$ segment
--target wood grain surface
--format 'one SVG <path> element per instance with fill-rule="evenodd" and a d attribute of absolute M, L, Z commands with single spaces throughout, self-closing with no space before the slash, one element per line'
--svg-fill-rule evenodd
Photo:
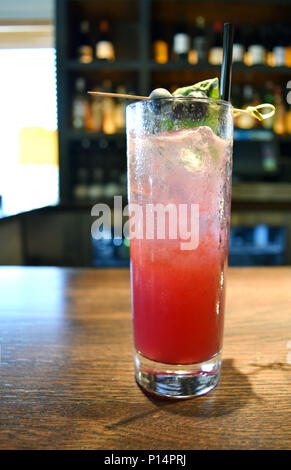
<path fill-rule="evenodd" d="M 166 401 L 147 397 L 135 383 L 133 375 L 129 275 L 128 270 L 105 270 L 46 268 L 0 268 L 0 337 L 1 351 L 0 374 L 0 449 L 269 449 L 291 449 L 290 404 L 291 362 L 291 268 L 230 268 L 228 274 L 222 377 L 219 386 L 207 395 L 184 401 Z"/>

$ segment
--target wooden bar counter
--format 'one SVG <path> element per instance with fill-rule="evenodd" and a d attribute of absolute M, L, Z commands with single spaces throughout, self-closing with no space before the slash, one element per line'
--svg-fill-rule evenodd
<path fill-rule="evenodd" d="M 291 369 L 291 267 L 273 268 L 229 268 L 228 275 L 222 374 L 219 386 L 207 395 L 184 401 L 167 401 L 147 397 L 135 383 L 133 373 L 129 273 L 127 269 L 111 270 L 12 267 L 0 269 L 0 337 L 1 351 L 0 374 L 0 449 L 158 449 L 291 449 L 290 407 Z"/>

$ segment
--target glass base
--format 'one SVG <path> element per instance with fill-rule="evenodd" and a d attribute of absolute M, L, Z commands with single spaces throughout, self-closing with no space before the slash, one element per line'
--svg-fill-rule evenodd
<path fill-rule="evenodd" d="M 205 394 L 212 390 L 217 384 L 219 380 L 222 360 L 220 352 L 207 361 L 200 363 L 181 365 L 169 364 L 157 362 L 149 359 L 144 356 L 139 352 L 135 350 L 135 375 L 137 383 L 148 392 L 161 397 L 176 398 L 188 398 Z"/>

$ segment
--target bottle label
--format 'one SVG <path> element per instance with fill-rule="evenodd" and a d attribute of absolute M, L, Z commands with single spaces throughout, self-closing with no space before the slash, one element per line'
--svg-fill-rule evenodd
<path fill-rule="evenodd" d="M 114 48 L 112 43 L 108 41 L 99 41 L 96 46 L 96 58 L 98 59 L 109 60 L 113 60 L 115 59 Z"/>
<path fill-rule="evenodd" d="M 285 64 L 285 48 L 282 46 L 277 46 L 273 48 L 273 50 L 275 66 L 284 66 Z"/>
<path fill-rule="evenodd" d="M 84 46 L 80 46 L 77 50 L 77 54 L 80 62 L 83 63 L 88 63 L 92 62 L 93 58 L 93 51 L 92 47 L 87 45 L 82 45 Z"/>
<path fill-rule="evenodd" d="M 176 33 L 174 37 L 173 47 L 176 54 L 187 54 L 190 48 L 190 38 L 187 34 L 183 33 Z"/>
<path fill-rule="evenodd" d="M 213 65 L 219 65 L 222 63 L 223 51 L 221 47 L 212 47 L 209 52 L 209 63 Z"/>
<path fill-rule="evenodd" d="M 249 56 L 250 54 L 250 59 L 252 64 L 264 64 L 265 62 L 265 50 L 263 46 L 259 45 L 253 45 L 248 48 Z"/>
<path fill-rule="evenodd" d="M 201 36 L 194 38 L 193 43 L 193 49 L 197 52 L 197 56 L 199 61 L 206 61 L 207 57 L 206 56 L 206 45 L 205 38 Z"/>
<path fill-rule="evenodd" d="M 244 58 L 244 51 L 245 53 L 244 46 L 241 44 L 236 43 L 234 44 L 233 45 L 233 62 L 243 62 Z"/>
<path fill-rule="evenodd" d="M 158 40 L 154 42 L 153 46 L 153 50 L 154 60 L 158 63 L 164 63 L 168 62 L 168 46 L 166 42 L 162 40 Z"/>
<path fill-rule="evenodd" d="M 72 122 L 73 128 L 78 129 L 83 128 L 86 126 L 85 125 L 86 103 L 81 99 L 76 99 L 73 101 L 72 108 Z"/>

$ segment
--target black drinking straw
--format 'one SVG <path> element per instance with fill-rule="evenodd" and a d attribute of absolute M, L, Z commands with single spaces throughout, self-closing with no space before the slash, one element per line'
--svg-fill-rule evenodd
<path fill-rule="evenodd" d="M 233 41 L 233 37 L 234 31 L 233 24 L 229 23 L 224 23 L 223 40 L 223 57 L 221 71 L 221 83 L 220 98 L 226 101 L 230 101 L 231 88 L 232 68 L 232 61 Z"/>

